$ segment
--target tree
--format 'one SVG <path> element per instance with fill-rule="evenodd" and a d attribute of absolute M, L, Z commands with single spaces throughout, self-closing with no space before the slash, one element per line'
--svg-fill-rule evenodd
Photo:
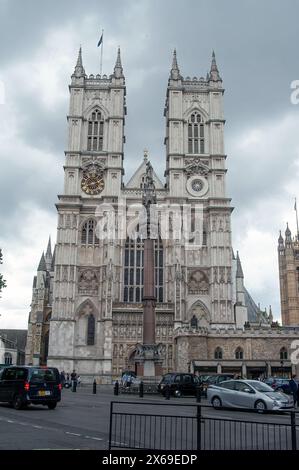
<path fill-rule="evenodd" d="M 3 278 L 3 276 L 0 272 L 0 294 L 2 291 L 2 289 L 6 287 L 6 282 Z M 3 258 L 2 251 L 0 248 L 0 265 L 3 264 Z"/>

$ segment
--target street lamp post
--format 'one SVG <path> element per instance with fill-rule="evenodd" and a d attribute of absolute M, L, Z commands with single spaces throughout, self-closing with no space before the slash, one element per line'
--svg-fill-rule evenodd
<path fill-rule="evenodd" d="M 280 361 L 281 367 L 281 375 L 283 378 L 283 371 L 284 361 L 282 360 Z"/>

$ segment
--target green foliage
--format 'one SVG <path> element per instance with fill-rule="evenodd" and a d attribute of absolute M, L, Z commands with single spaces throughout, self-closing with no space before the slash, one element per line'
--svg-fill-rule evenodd
<path fill-rule="evenodd" d="M 6 287 L 6 282 L 3 278 L 3 276 L 0 272 L 0 294 L 2 291 L 2 289 Z M 0 248 L 0 266 L 3 262 L 3 258 L 2 251 Z"/>

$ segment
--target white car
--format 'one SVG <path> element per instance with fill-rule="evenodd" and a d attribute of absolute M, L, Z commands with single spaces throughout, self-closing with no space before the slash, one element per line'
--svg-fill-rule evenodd
<path fill-rule="evenodd" d="M 288 409 L 294 407 L 293 398 L 281 392 L 274 391 L 271 387 L 264 383 L 256 380 L 229 380 L 217 385 L 210 385 L 207 390 L 207 396 L 208 402 L 212 404 L 214 408 L 226 407 L 243 408 L 256 409 L 260 411 Z"/>

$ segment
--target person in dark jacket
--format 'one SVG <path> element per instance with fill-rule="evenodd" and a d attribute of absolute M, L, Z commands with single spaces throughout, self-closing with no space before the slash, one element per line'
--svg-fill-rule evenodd
<path fill-rule="evenodd" d="M 295 407 L 297 403 L 298 385 L 296 381 L 295 382 L 296 375 L 292 375 L 292 379 L 290 380 L 289 384 L 291 391 L 291 392 L 293 396 L 294 403 L 294 407 Z"/>

